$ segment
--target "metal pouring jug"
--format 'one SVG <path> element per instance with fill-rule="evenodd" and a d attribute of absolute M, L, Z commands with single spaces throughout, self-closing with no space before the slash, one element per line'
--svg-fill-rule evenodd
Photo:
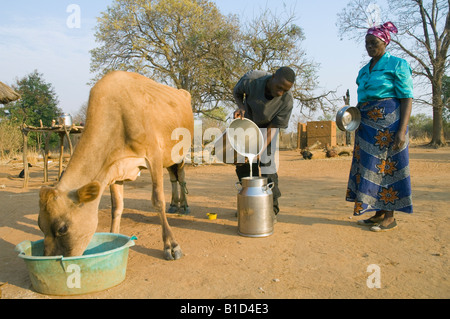
<path fill-rule="evenodd" d="M 213 142 L 216 159 L 220 162 L 231 164 L 244 163 L 245 159 L 249 155 L 257 156 L 262 152 L 264 144 L 264 137 L 260 129 L 255 123 L 248 119 L 244 118 L 245 119 L 237 119 L 233 120 L 223 134 Z"/>
<path fill-rule="evenodd" d="M 273 197 L 272 190 L 274 183 L 267 183 L 267 178 L 261 177 L 245 177 L 239 182 L 237 182 L 235 186 L 238 191 L 237 199 L 238 219 L 238 234 L 247 237 L 266 237 L 272 235 L 274 231 L 274 220 L 275 216 L 273 210 Z"/>

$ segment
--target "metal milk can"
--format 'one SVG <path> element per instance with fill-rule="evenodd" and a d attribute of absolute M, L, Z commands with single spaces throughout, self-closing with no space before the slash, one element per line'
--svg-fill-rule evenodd
<path fill-rule="evenodd" d="M 67 127 L 71 127 L 72 125 L 73 124 L 71 115 L 67 113 L 64 113 L 59 119 L 59 124 L 61 125 L 65 125 Z"/>
<path fill-rule="evenodd" d="M 237 200 L 238 218 L 238 231 L 239 235 L 247 237 L 266 237 L 272 235 L 274 231 L 274 220 L 275 216 L 273 210 L 273 197 L 272 190 L 274 183 L 267 183 L 267 178 L 261 177 L 244 177 L 241 181 L 236 183 L 236 187 L 238 190 Z M 242 186 L 240 189 L 238 185 Z"/>

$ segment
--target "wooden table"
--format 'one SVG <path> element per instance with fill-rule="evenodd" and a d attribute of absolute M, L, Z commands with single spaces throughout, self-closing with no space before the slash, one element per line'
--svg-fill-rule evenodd
<path fill-rule="evenodd" d="M 48 182 L 48 155 L 49 141 L 51 134 L 55 133 L 59 135 L 60 139 L 59 169 L 58 176 L 58 181 L 62 173 L 62 169 L 64 150 L 64 137 L 66 137 L 68 141 L 70 149 L 70 156 L 73 152 L 73 147 L 70 138 L 70 134 L 81 134 L 84 130 L 84 126 L 75 126 L 73 125 L 69 127 L 65 125 L 55 125 L 51 127 L 35 127 L 24 124 L 20 126 L 23 137 L 23 154 L 24 176 L 24 182 L 23 186 L 24 188 L 28 187 L 29 176 L 28 165 L 28 133 L 33 132 L 42 133 L 46 133 L 44 144 L 44 182 Z"/>

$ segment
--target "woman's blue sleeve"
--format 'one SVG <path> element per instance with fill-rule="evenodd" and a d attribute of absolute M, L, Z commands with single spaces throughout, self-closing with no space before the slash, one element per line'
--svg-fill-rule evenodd
<path fill-rule="evenodd" d="M 407 61 L 401 59 L 395 70 L 394 87 L 395 93 L 397 98 L 401 99 L 406 98 L 413 98 L 413 88 L 412 71 L 410 66 Z"/>

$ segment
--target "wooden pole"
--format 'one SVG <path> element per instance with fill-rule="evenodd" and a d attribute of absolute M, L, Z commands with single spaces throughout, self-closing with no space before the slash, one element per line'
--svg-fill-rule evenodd
<path fill-rule="evenodd" d="M 45 134 L 44 156 L 44 183 L 48 182 L 48 165 L 49 145 L 50 137 L 51 133 L 43 133 Z"/>
<path fill-rule="evenodd" d="M 69 131 L 64 123 L 63 127 L 69 144 L 70 154 L 71 156 L 73 153 L 73 147 L 70 139 L 70 135 Z"/>
<path fill-rule="evenodd" d="M 57 180 L 59 181 L 62 173 L 63 156 L 64 150 L 64 139 L 65 133 L 59 133 L 60 141 L 60 149 L 59 164 L 59 168 Z"/>
<path fill-rule="evenodd" d="M 24 181 L 23 188 L 27 188 L 28 186 L 29 177 L 28 162 L 27 156 L 28 154 L 28 132 L 23 129 L 23 125 L 22 127 L 23 143 L 23 155 L 24 175 Z"/>

